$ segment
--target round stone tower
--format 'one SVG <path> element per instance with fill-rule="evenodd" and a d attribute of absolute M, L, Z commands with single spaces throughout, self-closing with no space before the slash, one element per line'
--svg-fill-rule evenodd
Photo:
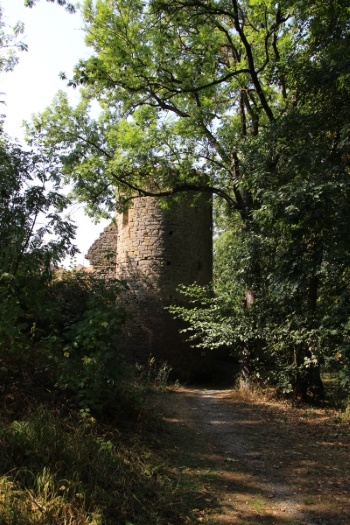
<path fill-rule="evenodd" d="M 210 355 L 190 347 L 182 333 L 180 335 L 181 323 L 173 319 L 165 307 L 174 304 L 186 304 L 186 298 L 176 290 L 181 283 L 187 285 L 195 283 L 202 285 L 208 284 L 212 278 L 212 212 L 211 199 L 205 195 L 197 196 L 196 200 L 183 198 L 178 202 L 169 202 L 169 208 L 160 207 L 159 199 L 151 197 L 136 198 L 132 206 L 117 218 L 117 242 L 116 277 L 127 281 L 127 291 L 124 298 L 127 302 L 129 313 L 125 332 L 129 355 L 141 362 L 153 355 L 159 363 L 167 361 L 174 370 L 174 374 L 182 378 L 189 378 L 205 373 Z"/>
<path fill-rule="evenodd" d="M 125 307 L 127 314 L 120 345 L 125 354 L 130 360 L 145 364 L 151 355 L 160 364 L 166 362 L 172 367 L 174 376 L 183 379 L 192 379 L 205 375 L 212 366 L 213 353 L 192 348 L 180 332 L 184 325 L 170 315 L 166 307 L 172 305 L 186 304 L 187 300 L 177 289 L 180 284 L 189 285 L 195 283 L 202 285 L 210 283 L 212 276 L 212 210 L 211 199 L 206 195 L 197 195 L 174 202 L 168 201 L 169 206 L 165 208 L 160 205 L 159 199 L 151 197 L 141 197 L 134 200 L 131 207 L 116 218 L 116 222 L 107 227 L 88 252 L 87 257 L 104 278 L 114 277 L 126 282 L 126 287 L 121 293 L 120 299 Z"/>
<path fill-rule="evenodd" d="M 212 216 L 210 202 L 202 197 L 199 202 L 193 204 L 188 200 L 184 200 L 179 203 L 171 204 L 170 208 L 162 209 L 157 198 L 149 197 L 142 197 L 135 200 L 133 206 L 117 218 L 117 243 L 116 276 L 127 280 L 135 298 L 143 299 L 145 295 L 155 295 L 162 304 L 172 304 L 183 299 L 176 290 L 179 284 L 191 284 L 195 282 L 199 284 L 208 284 L 212 277 Z"/>

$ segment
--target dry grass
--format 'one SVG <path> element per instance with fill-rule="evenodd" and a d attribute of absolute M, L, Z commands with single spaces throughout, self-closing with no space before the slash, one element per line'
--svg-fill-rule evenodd
<path fill-rule="evenodd" d="M 0 525 L 111 525 L 140 524 L 164 525 L 182 523 L 196 523 L 191 507 L 193 491 L 188 489 L 188 485 L 182 483 L 162 452 L 157 436 L 162 430 L 160 420 L 155 418 L 151 408 L 144 405 L 138 421 L 122 421 L 118 429 L 113 425 L 103 424 L 88 415 L 63 406 L 57 409 L 46 394 L 45 405 L 37 405 L 35 397 L 23 398 L 17 411 L 14 396 L 22 396 L 18 385 L 12 396 L 11 410 L 2 410 L 0 428 Z"/>

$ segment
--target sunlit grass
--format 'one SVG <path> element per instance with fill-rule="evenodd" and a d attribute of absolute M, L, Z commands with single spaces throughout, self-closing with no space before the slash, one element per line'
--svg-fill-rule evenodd
<path fill-rule="evenodd" d="M 118 430 L 97 428 L 96 424 L 69 417 L 65 419 L 40 406 L 36 411 L 19 421 L 0 425 L 0 525 L 47 525 L 51 523 L 62 525 L 114 525 L 132 523 L 166 524 L 170 521 L 176 522 L 186 508 L 186 495 L 177 478 L 155 452 L 145 449 L 139 440 L 129 436 L 126 443 Z"/>

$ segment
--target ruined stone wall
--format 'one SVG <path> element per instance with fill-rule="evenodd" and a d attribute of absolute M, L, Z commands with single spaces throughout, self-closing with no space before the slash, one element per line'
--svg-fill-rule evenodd
<path fill-rule="evenodd" d="M 114 223 L 110 223 L 103 231 L 98 238 L 92 245 L 85 256 L 90 262 L 91 265 L 105 278 L 115 278 L 115 269 L 117 253 L 117 225 Z"/>

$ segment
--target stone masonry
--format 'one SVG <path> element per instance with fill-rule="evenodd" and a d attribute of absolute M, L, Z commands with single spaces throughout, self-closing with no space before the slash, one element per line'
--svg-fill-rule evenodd
<path fill-rule="evenodd" d="M 168 313 L 166 307 L 172 304 L 183 304 L 187 301 L 177 290 L 179 284 L 208 284 L 212 278 L 212 209 L 210 199 L 206 196 L 197 196 L 197 200 L 183 199 L 165 209 L 161 207 L 157 198 L 149 197 L 137 198 L 129 209 L 116 217 L 116 224 L 112 224 L 105 229 L 89 250 L 86 256 L 94 267 L 105 275 L 126 281 L 127 287 L 122 297 L 128 313 L 123 335 L 123 343 L 126 355 L 134 361 L 145 362 L 151 355 L 160 363 L 167 361 L 174 370 L 174 374 L 182 379 L 188 379 L 202 373 L 210 366 L 211 357 L 196 349 L 191 348 L 179 330 L 183 326 Z M 104 256 L 108 253 L 113 255 L 108 259 Z"/>
<path fill-rule="evenodd" d="M 92 245 L 87 252 L 86 257 L 100 274 L 105 278 L 111 278 L 115 277 L 115 273 L 117 240 L 117 227 L 115 223 L 111 223 L 105 228 L 98 238 Z"/>

